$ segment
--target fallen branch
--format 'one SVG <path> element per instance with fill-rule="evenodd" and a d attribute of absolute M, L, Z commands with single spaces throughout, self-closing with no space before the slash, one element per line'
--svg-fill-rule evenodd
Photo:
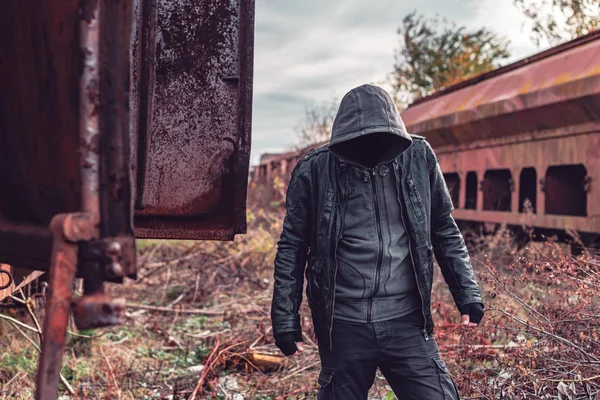
<path fill-rule="evenodd" d="M 305 393 L 306 391 L 315 389 L 315 387 L 313 386 L 307 386 L 302 388 L 286 394 L 275 398 L 275 400 L 283 400 L 290 396 Z"/>
<path fill-rule="evenodd" d="M 205 310 L 193 309 L 187 309 L 172 307 L 165 307 L 145 305 L 132 303 L 128 303 L 126 308 L 135 309 L 140 309 L 153 311 L 164 312 L 178 312 L 182 314 L 188 314 L 220 316 L 224 315 L 224 311 Z"/>
<path fill-rule="evenodd" d="M 100 352 L 107 364 L 110 375 L 117 391 L 117 394 L 120 399 L 121 395 L 121 391 L 118 384 L 117 380 L 116 380 L 112 366 L 108 358 L 105 354 L 103 350 L 102 346 L 100 346 Z"/>
<path fill-rule="evenodd" d="M 302 372 L 306 370 L 314 367 L 321 363 L 319 361 L 305 367 L 298 370 L 280 379 L 278 382 L 281 382 L 290 378 L 293 376 L 297 375 Z"/>
<path fill-rule="evenodd" d="M 490 310 L 495 310 L 500 312 L 506 316 L 523 325 L 539 333 L 543 334 L 552 338 L 562 343 L 575 349 L 590 360 L 596 363 L 600 363 L 600 359 L 584 350 L 584 349 L 572 342 L 562 337 L 556 335 L 552 333 L 528 323 L 528 321 L 523 320 L 501 309 L 491 307 Z"/>
<path fill-rule="evenodd" d="M 214 363 L 213 359 L 220 345 L 220 341 L 217 337 L 216 341 L 217 341 L 215 346 L 211 352 L 208 358 L 206 363 L 206 367 L 204 368 L 196 386 L 193 391 L 188 400 L 193 400 L 198 392 L 201 388 L 203 384 L 205 378 Z"/>
<path fill-rule="evenodd" d="M 600 375 L 596 375 L 598 376 L 587 377 L 589 378 L 573 379 L 548 379 L 548 381 L 553 382 L 572 382 L 577 383 L 588 382 L 594 380 L 600 379 Z"/>
<path fill-rule="evenodd" d="M 20 371 L 18 372 L 3 386 L 6 388 L 7 388 L 14 382 L 23 375 L 25 375 L 26 374 L 22 371 Z"/>

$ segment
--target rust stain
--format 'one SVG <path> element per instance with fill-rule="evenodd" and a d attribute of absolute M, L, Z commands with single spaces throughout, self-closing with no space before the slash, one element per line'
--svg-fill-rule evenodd
<path fill-rule="evenodd" d="M 11 267 L 8 265 L 0 263 L 0 300 L 5 297 L 5 293 L 9 293 L 14 286 L 14 282 L 11 271 Z"/>
<path fill-rule="evenodd" d="M 132 107 L 140 118 L 136 123 L 138 135 L 136 205 L 136 235 L 166 235 L 170 225 L 174 231 L 169 236 L 174 235 L 195 238 L 201 237 L 212 238 L 220 231 L 229 239 L 231 232 L 239 232 L 238 226 L 245 226 L 245 199 L 249 158 L 249 116 L 251 111 L 252 29 L 253 1 L 227 2 L 215 0 L 192 2 L 185 0 L 149 0 L 142 3 L 142 7 L 153 6 L 153 12 L 141 13 L 140 26 L 141 54 L 135 63 L 140 65 L 139 85 L 140 101 Z M 203 225 L 206 229 L 206 236 L 201 231 Z"/>
<path fill-rule="evenodd" d="M 237 144 L 237 86 L 222 80 L 226 76 L 237 74 L 237 47 L 238 29 L 237 10 L 232 2 L 207 1 L 197 4 L 182 0 L 174 1 L 157 1 L 156 58 L 151 61 L 155 69 L 156 80 L 154 84 L 153 103 L 148 141 L 148 148 L 143 197 L 143 212 L 158 215 L 171 215 L 192 216 L 211 212 L 221 197 L 221 181 Z"/>
<path fill-rule="evenodd" d="M 426 136 L 433 145 L 459 144 L 471 139 L 483 139 L 520 133 L 530 130 L 557 127 L 584 122 L 592 118 L 600 118 L 600 111 L 593 109 L 590 116 L 590 109 L 577 100 L 588 96 L 600 97 L 600 76 L 595 72 L 600 64 L 600 33 L 595 33 L 582 40 L 552 49 L 551 54 L 536 62 L 516 63 L 516 67 L 507 66 L 507 72 L 494 74 L 486 79 L 472 80 L 471 84 L 459 84 L 457 89 L 449 88 L 444 95 L 434 95 L 420 100 L 401 114 L 410 132 Z M 590 105 L 599 100 L 586 100 Z"/>
<path fill-rule="evenodd" d="M 519 94 L 524 94 L 529 92 L 532 87 L 532 83 L 531 81 L 527 81 L 518 91 Z"/>
<path fill-rule="evenodd" d="M 557 86 L 570 81 L 573 80 L 571 74 L 567 72 L 566 72 L 557 76 L 552 82 L 549 86 Z"/>

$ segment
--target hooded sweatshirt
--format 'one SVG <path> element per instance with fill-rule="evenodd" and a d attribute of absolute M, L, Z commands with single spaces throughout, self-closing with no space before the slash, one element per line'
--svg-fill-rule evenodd
<path fill-rule="evenodd" d="M 410 314 L 421 306 L 409 249 L 408 237 L 404 227 L 393 165 L 393 160 L 410 146 L 412 141 L 390 96 L 381 88 L 371 85 L 363 85 L 352 90 L 343 98 L 334 122 L 329 149 L 343 161 L 349 164 L 343 177 L 347 183 L 347 207 L 344 217 L 344 227 L 337 251 L 338 268 L 336 283 L 334 318 L 342 321 L 360 323 L 378 322 L 401 317 Z"/>

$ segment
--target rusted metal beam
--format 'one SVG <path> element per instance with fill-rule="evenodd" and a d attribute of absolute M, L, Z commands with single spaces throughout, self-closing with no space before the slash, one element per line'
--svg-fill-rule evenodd
<path fill-rule="evenodd" d="M 469 143 L 478 140 L 486 140 L 540 130 L 564 127 L 600 119 L 600 68 L 600 31 L 553 49 L 540 56 L 534 56 L 526 62 L 518 62 L 418 101 L 401 113 L 409 132 L 425 136 L 434 147 Z"/>
<path fill-rule="evenodd" d="M 54 400 L 57 396 L 67 328 L 73 293 L 73 282 L 76 274 L 77 264 L 78 242 L 93 239 L 94 232 L 93 218 L 87 214 L 59 214 L 52 219 L 50 226 L 54 239 L 49 276 L 49 285 L 43 331 L 43 336 L 36 383 L 36 400 Z"/>

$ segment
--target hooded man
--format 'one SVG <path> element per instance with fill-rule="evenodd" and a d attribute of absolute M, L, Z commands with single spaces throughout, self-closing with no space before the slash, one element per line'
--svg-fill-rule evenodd
<path fill-rule="evenodd" d="M 296 164 L 287 190 L 286 214 L 275 260 L 274 289 L 271 313 L 275 343 L 286 356 L 302 350 L 301 318 L 299 313 L 305 274 L 307 281 L 307 293 L 321 360 L 319 399 L 366 399 L 379 367 L 398 399 L 459 399 L 458 393 L 433 337 L 434 325 L 430 310 L 434 254 L 466 327 L 477 326 L 483 316 L 483 303 L 463 238 L 452 216 L 453 205 L 435 154 L 423 137 L 408 134 L 392 99 L 383 89 L 372 85 L 363 85 L 350 91 L 342 100 L 334 122 L 330 144 L 311 151 Z"/>

